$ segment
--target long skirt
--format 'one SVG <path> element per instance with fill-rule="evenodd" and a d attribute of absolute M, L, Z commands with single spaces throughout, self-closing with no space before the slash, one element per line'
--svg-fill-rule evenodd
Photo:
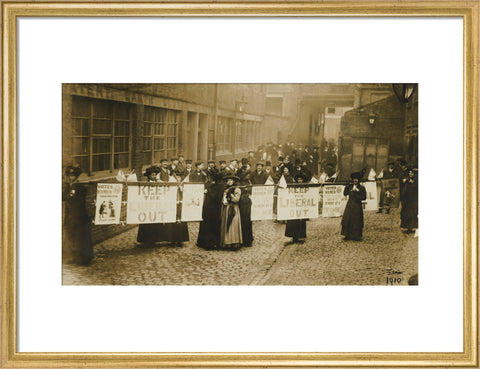
<path fill-rule="evenodd" d="M 220 247 L 225 247 L 231 245 L 239 245 L 243 243 L 241 221 L 240 210 L 238 204 L 230 204 L 226 205 L 222 205 L 221 220 L 221 226 Z M 228 218 L 229 214 L 234 214 L 230 224 L 228 226 Z"/>
<path fill-rule="evenodd" d="M 252 203 L 250 197 L 242 195 L 242 196 L 239 202 L 240 215 L 241 219 L 242 234 L 243 244 L 246 246 L 251 246 L 253 239 L 253 234 L 251 216 L 251 209 Z"/>
<path fill-rule="evenodd" d="M 288 220 L 286 224 L 285 232 L 285 236 L 294 238 L 295 239 L 306 238 L 306 220 L 304 219 L 297 219 L 293 220 Z"/>
<path fill-rule="evenodd" d="M 341 234 L 347 238 L 357 240 L 361 239 L 363 235 L 363 224 L 364 226 L 363 217 L 363 210 L 361 202 L 355 202 L 350 200 L 347 203 L 341 223 L 342 227 Z"/>
<path fill-rule="evenodd" d="M 186 223 L 164 223 L 160 224 L 140 224 L 138 230 L 137 241 L 141 243 L 152 243 L 165 241 L 166 242 L 180 242 L 189 241 L 188 224 Z"/>
<path fill-rule="evenodd" d="M 67 263 L 72 263 L 82 265 L 88 265 L 94 257 L 93 245 L 91 237 L 91 232 L 89 223 L 82 223 L 66 226 L 65 229 L 62 250 L 62 258 Z"/>
<path fill-rule="evenodd" d="M 219 245 L 220 239 L 221 220 L 219 212 L 212 209 L 208 209 L 210 210 L 204 212 L 204 219 L 200 223 L 198 236 L 197 241 L 197 246 L 206 249 L 211 249 L 216 247 Z"/>

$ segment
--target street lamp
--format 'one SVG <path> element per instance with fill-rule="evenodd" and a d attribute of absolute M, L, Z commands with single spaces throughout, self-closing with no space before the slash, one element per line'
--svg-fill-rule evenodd
<path fill-rule="evenodd" d="M 406 84 L 392 84 L 393 89 L 398 99 L 401 103 L 407 103 L 410 99 L 415 91 L 417 87 L 417 84 L 408 83 Z"/>
<path fill-rule="evenodd" d="M 372 125 L 375 123 L 376 118 L 376 114 L 374 112 L 370 112 L 368 116 L 369 123 Z"/>

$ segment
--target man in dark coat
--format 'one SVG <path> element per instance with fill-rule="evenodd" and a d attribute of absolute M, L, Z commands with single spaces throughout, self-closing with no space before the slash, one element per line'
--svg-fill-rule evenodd
<path fill-rule="evenodd" d="M 165 182 L 169 182 L 170 178 L 170 171 L 168 168 L 168 163 L 167 159 L 161 159 L 160 164 L 160 169 L 158 175 L 160 181 Z"/>
<path fill-rule="evenodd" d="M 418 179 L 417 174 L 411 166 L 408 170 L 408 176 L 403 186 L 402 191 L 402 196 L 401 223 L 400 228 L 406 229 L 406 233 L 412 233 L 414 229 L 418 228 Z"/>
<path fill-rule="evenodd" d="M 349 196 L 348 201 L 342 218 L 341 225 L 342 225 L 341 234 L 344 236 L 344 240 L 354 240 L 356 241 L 361 240 L 363 233 L 363 228 L 364 224 L 363 219 L 363 210 L 362 201 L 366 200 L 366 189 L 359 182 L 363 175 L 359 172 L 355 172 L 350 175 L 352 182 L 345 187 L 344 192 L 344 196 Z"/>
<path fill-rule="evenodd" d="M 264 166 L 264 162 L 258 162 L 256 166 L 256 170 L 252 173 L 251 178 L 252 184 L 265 184 L 266 180 L 267 180 L 268 176 L 263 170 Z"/>
<path fill-rule="evenodd" d="M 182 181 L 189 182 L 190 180 L 190 176 L 193 172 L 192 164 L 192 160 L 188 159 L 185 162 L 185 168 L 183 171 L 182 177 Z M 188 178 L 188 179 L 185 178 L 189 177 Z"/>
<path fill-rule="evenodd" d="M 65 262 L 70 262 L 81 265 L 88 265 L 94 257 L 90 226 L 91 218 L 88 213 L 86 205 L 86 196 L 87 190 L 84 184 L 77 183 L 78 178 L 82 172 L 81 168 L 77 166 L 67 166 L 66 171 L 67 183 L 62 195 L 62 199 L 65 203 L 64 220 L 64 236 L 62 248 L 62 257 Z"/>
<path fill-rule="evenodd" d="M 190 175 L 190 179 L 189 182 L 198 183 L 205 183 L 207 178 L 207 175 L 204 170 L 204 166 L 203 162 L 199 161 L 198 160 L 195 164 L 196 168 L 194 172 Z"/>

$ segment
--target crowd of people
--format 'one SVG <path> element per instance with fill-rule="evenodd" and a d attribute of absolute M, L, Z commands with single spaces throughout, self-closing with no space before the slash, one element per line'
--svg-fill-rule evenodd
<path fill-rule="evenodd" d="M 182 155 L 168 160 L 163 158 L 158 164 L 148 167 L 144 173 L 145 181 L 155 182 L 204 183 L 205 192 L 202 217 L 196 242 L 197 246 L 207 250 L 218 249 L 238 250 L 242 247 L 251 247 L 254 240 L 251 217 L 251 185 L 276 184 L 291 184 L 337 182 L 337 154 L 335 145 L 326 144 L 322 147 L 316 146 L 310 147 L 288 143 L 284 145 L 268 144 L 250 152 L 242 159 L 221 160 L 217 163 L 210 159 L 206 165 L 201 161 L 193 162 Z M 85 230 L 89 223 L 85 216 L 75 218 L 71 214 L 80 213 L 87 214 L 81 188 L 74 183 L 81 172 L 80 168 L 71 166 L 66 169 L 69 181 L 64 192 L 64 199 L 67 203 L 65 222 L 66 228 L 69 233 L 69 242 L 78 243 L 73 248 L 83 263 L 88 263 L 93 256 L 92 246 L 84 247 L 92 240 L 86 239 L 90 233 Z M 389 162 L 387 167 L 375 178 L 380 179 L 398 178 L 400 183 L 401 219 L 401 228 L 409 233 L 418 227 L 418 171 L 403 161 Z M 349 197 L 341 223 L 341 232 L 345 240 L 358 240 L 362 239 L 363 221 L 363 211 L 362 202 L 366 197 L 366 189 L 361 183 L 366 174 L 364 170 L 350 174 L 351 182 L 345 187 L 344 195 Z M 169 242 L 178 246 L 189 240 L 188 224 L 180 221 L 173 223 L 139 224 L 137 242 L 142 245 L 151 246 L 158 242 Z M 292 238 L 292 243 L 302 243 L 306 237 L 306 218 L 286 221 L 285 236 Z M 389 213 L 393 195 L 387 191 L 383 191 L 380 198 L 379 212 Z"/>

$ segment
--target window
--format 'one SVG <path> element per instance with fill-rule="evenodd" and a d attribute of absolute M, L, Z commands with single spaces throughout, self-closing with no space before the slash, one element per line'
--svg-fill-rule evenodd
<path fill-rule="evenodd" d="M 176 140 L 177 134 L 177 127 L 180 115 L 180 111 L 145 106 L 144 111 L 144 123 L 143 142 L 144 160 L 143 164 L 159 163 L 162 158 L 170 158 L 176 154 L 176 148 L 177 144 Z"/>
<path fill-rule="evenodd" d="M 330 114 L 335 114 L 335 107 L 328 107 L 327 109 L 327 113 Z"/>
<path fill-rule="evenodd" d="M 218 117 L 218 124 L 216 138 L 216 145 L 218 151 L 231 151 L 232 145 L 232 140 L 233 120 L 229 118 L 222 117 Z"/>
<path fill-rule="evenodd" d="M 130 105 L 106 100 L 94 99 L 74 96 L 72 100 L 72 154 L 73 162 L 89 173 L 130 167 L 130 129 L 131 125 L 130 112 Z"/>
<path fill-rule="evenodd" d="M 282 116 L 283 114 L 283 97 L 266 97 L 266 105 L 265 109 L 267 114 L 277 115 Z"/>

